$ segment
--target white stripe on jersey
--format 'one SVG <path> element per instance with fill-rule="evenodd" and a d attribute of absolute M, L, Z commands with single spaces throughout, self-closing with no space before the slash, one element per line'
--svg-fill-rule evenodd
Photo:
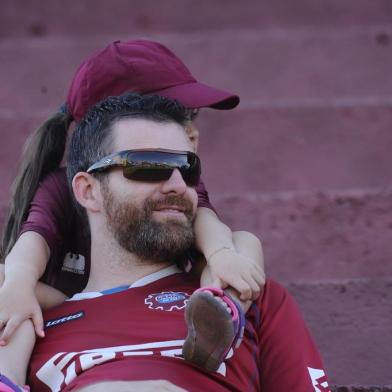
<path fill-rule="evenodd" d="M 154 342 L 132 345 L 109 347 L 85 350 L 80 352 L 58 353 L 53 356 L 37 371 L 36 377 L 49 388 L 53 392 L 57 392 L 61 390 L 62 386 L 70 384 L 81 373 L 97 365 L 116 359 L 121 360 L 121 358 L 132 356 L 142 356 L 157 355 L 157 350 L 161 356 L 172 357 L 182 360 L 182 347 L 185 340 L 168 341 Z M 217 371 L 224 376 L 226 375 L 226 364 L 223 362 Z M 225 359 L 230 359 L 233 355 L 232 348 Z M 76 364 L 79 363 L 79 372 L 76 371 Z"/>

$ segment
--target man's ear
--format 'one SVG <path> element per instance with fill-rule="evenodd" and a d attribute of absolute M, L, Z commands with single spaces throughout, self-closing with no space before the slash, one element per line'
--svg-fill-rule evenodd
<path fill-rule="evenodd" d="M 102 199 L 99 181 L 91 175 L 85 172 L 78 172 L 74 177 L 72 181 L 72 187 L 75 198 L 82 207 L 91 212 L 97 212 L 101 210 L 102 203 Z"/>

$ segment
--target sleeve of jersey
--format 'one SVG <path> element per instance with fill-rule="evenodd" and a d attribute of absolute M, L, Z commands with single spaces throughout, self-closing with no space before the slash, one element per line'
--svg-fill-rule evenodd
<path fill-rule="evenodd" d="M 209 198 L 209 196 L 205 186 L 201 178 L 196 188 L 197 193 L 198 197 L 198 207 L 205 207 L 210 209 L 216 213 L 215 209 L 214 208 L 211 204 Z"/>
<path fill-rule="evenodd" d="M 268 281 L 261 302 L 261 327 L 259 331 L 260 344 L 261 384 L 261 390 L 267 392 L 325 392 L 330 391 L 321 358 L 303 319 L 299 309 L 291 295 L 280 285 L 273 281 Z"/>
<path fill-rule="evenodd" d="M 30 205 L 28 216 L 22 227 L 20 234 L 28 231 L 32 231 L 38 233 L 44 238 L 48 245 L 52 255 L 58 246 L 62 244 L 68 231 L 68 225 L 71 221 L 72 201 L 68 188 L 65 169 L 61 168 L 48 175 L 41 181 L 34 197 Z"/>

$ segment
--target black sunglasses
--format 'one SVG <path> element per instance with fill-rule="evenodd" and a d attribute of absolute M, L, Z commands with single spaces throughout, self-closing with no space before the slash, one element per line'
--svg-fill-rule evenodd
<path fill-rule="evenodd" d="M 101 172 L 117 166 L 123 167 L 123 174 L 125 178 L 138 181 L 164 181 L 169 179 L 174 169 L 178 169 L 187 185 L 192 186 L 196 186 L 199 182 L 201 171 L 200 158 L 195 154 L 188 151 L 180 151 L 161 149 L 140 149 L 138 150 L 127 150 L 114 153 L 107 156 L 95 163 L 87 169 L 87 173 Z"/>

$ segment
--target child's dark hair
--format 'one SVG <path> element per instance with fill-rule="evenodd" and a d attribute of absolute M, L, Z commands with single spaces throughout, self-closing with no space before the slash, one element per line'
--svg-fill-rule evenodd
<path fill-rule="evenodd" d="M 157 95 L 141 95 L 132 93 L 128 93 L 123 95 L 115 97 L 109 97 L 92 107 L 87 114 L 80 122 L 73 133 L 69 146 L 67 158 L 67 176 L 70 187 L 76 172 L 85 171 L 94 163 L 114 151 L 111 151 L 111 132 L 112 124 L 121 118 L 127 117 L 147 119 L 159 122 L 174 122 L 179 124 L 185 126 L 188 116 L 187 111 L 183 105 L 176 101 Z"/>
<path fill-rule="evenodd" d="M 20 167 L 11 189 L 11 199 L 8 211 L 5 220 L 4 229 L 1 240 L 0 251 L 0 261 L 3 262 L 15 243 L 20 233 L 21 227 L 27 216 L 30 204 L 37 189 L 40 181 L 43 177 L 55 169 L 59 167 L 63 157 L 66 143 L 68 129 L 72 121 L 71 115 L 67 112 L 65 108 L 44 122 L 31 136 L 26 142 L 22 156 Z"/>

